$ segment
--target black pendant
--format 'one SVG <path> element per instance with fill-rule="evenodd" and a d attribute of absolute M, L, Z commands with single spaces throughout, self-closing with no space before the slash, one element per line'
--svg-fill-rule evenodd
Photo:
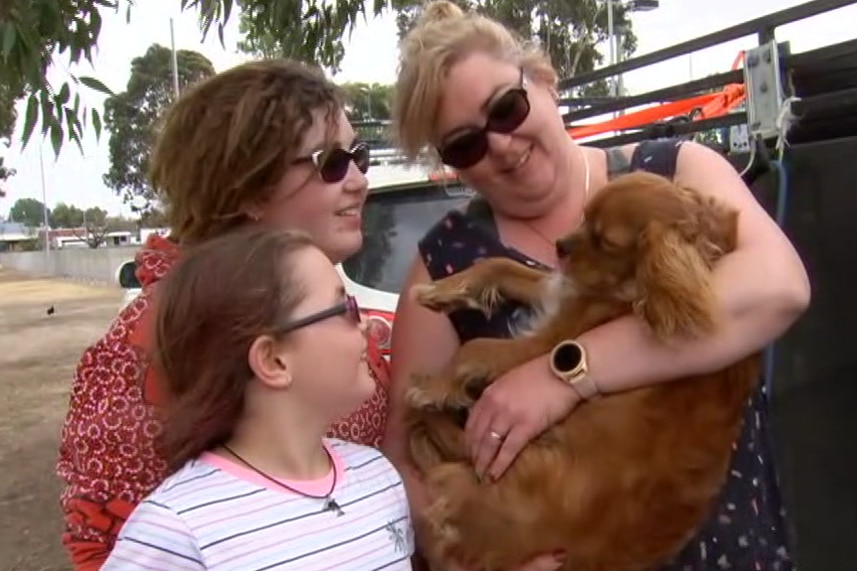
<path fill-rule="evenodd" d="M 337 517 L 344 515 L 344 512 L 338 504 L 334 498 L 328 497 L 325 502 L 324 509 L 323 511 L 334 511 Z"/>

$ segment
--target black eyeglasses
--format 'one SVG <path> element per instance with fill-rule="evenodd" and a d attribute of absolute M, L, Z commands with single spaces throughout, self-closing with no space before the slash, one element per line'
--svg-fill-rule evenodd
<path fill-rule="evenodd" d="M 345 301 L 332 307 L 287 323 L 282 326 L 277 328 L 278 333 L 288 333 L 296 330 L 336 316 L 345 315 L 356 324 L 359 324 L 361 320 L 359 307 L 355 297 L 347 294 Z"/>
<path fill-rule="evenodd" d="M 370 163 L 370 150 L 367 144 L 362 142 L 357 142 L 348 150 L 338 147 L 326 150 L 315 151 L 311 155 L 295 159 L 292 164 L 298 164 L 309 162 L 314 165 L 323 180 L 327 183 L 336 183 L 344 179 L 347 174 L 349 166 L 352 160 L 363 174 L 367 173 Z"/>
<path fill-rule="evenodd" d="M 488 132 L 507 134 L 518 128 L 527 118 L 531 109 L 526 89 L 526 82 L 522 67 L 521 72 L 520 87 L 507 91 L 491 105 L 487 114 L 487 119 L 485 127 L 469 129 L 454 137 L 452 141 L 438 148 L 438 152 L 443 163 L 458 169 L 465 169 L 473 166 L 485 157 L 489 149 Z"/>

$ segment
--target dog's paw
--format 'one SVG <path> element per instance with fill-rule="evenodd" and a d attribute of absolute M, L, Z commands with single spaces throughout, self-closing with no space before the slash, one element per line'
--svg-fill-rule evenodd
<path fill-rule="evenodd" d="M 412 408 L 422 410 L 440 410 L 440 403 L 434 401 L 430 393 L 421 387 L 413 386 L 406 390 L 405 395 L 405 402 Z"/>
<path fill-rule="evenodd" d="M 483 361 L 475 361 L 471 360 L 457 364 L 454 369 L 454 374 L 457 385 L 463 387 L 463 391 L 471 398 L 477 400 L 487 384 L 494 376 L 494 370 L 490 363 Z"/>
<path fill-rule="evenodd" d="M 425 510 L 424 514 L 426 521 L 430 524 L 433 534 L 440 545 L 447 549 L 461 541 L 461 536 L 459 531 L 450 520 L 452 508 L 448 499 L 444 498 L 438 498 Z"/>
<path fill-rule="evenodd" d="M 425 382 L 421 382 L 415 378 L 414 384 L 405 391 L 405 401 L 408 406 L 414 409 L 430 411 L 455 410 L 467 409 L 476 401 L 469 396 L 468 391 L 447 391 L 444 387 L 439 385 L 439 379 L 432 379 L 428 376 L 424 376 Z M 434 384 L 425 381 L 433 381 Z"/>
<path fill-rule="evenodd" d="M 426 308 L 436 312 L 449 312 L 460 309 L 481 309 L 477 300 L 471 295 L 463 284 L 454 287 L 436 282 L 424 284 L 413 285 L 412 292 L 416 301 Z"/>

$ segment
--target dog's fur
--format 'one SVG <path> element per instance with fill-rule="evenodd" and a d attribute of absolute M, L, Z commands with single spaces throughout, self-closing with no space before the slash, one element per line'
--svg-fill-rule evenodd
<path fill-rule="evenodd" d="M 736 248 L 738 212 L 654 174 L 632 173 L 611 181 L 587 206 L 583 226 L 557 243 L 562 273 L 551 275 L 504 258 L 486 259 L 457 274 L 414 289 L 419 303 L 434 310 L 446 312 L 465 307 L 491 312 L 503 298 L 518 300 L 534 306 L 554 306 L 543 325 L 527 336 L 513 339 L 476 339 L 462 345 L 442 375 L 415 376 L 406 396 L 409 405 L 406 420 L 410 458 L 427 483 L 433 503 L 417 516 L 427 557 L 438 562 L 456 558 L 488 571 L 512 569 L 535 555 L 562 550 L 568 555 L 563 569 L 571 571 L 644 571 L 666 563 L 680 551 L 708 516 L 727 474 L 733 444 L 740 432 L 742 414 L 758 378 L 760 361 L 758 353 L 719 372 L 605 396 L 582 404 L 565 419 L 527 446 L 498 482 L 478 481 L 464 443 L 461 417 L 489 382 L 517 365 L 549 352 L 555 344 L 625 314 L 634 313 L 647 323 L 658 340 L 711 334 L 718 328 L 718 311 L 711 281 L 712 268 L 719 258 Z"/>

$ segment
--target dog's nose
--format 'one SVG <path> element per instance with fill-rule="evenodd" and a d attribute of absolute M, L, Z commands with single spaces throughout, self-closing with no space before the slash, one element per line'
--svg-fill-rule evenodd
<path fill-rule="evenodd" d="M 560 239 L 555 242 L 557 257 L 561 259 L 566 257 L 570 255 L 571 251 L 571 244 L 569 240 L 565 239 Z"/>

